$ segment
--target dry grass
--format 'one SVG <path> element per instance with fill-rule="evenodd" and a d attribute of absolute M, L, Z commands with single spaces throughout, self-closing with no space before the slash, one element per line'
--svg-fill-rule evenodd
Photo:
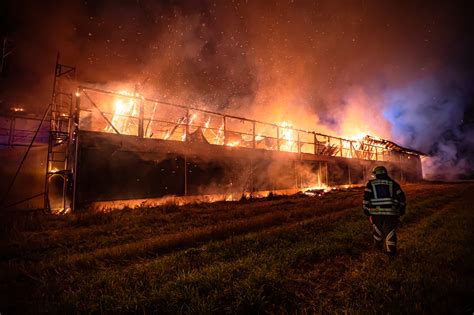
<path fill-rule="evenodd" d="M 259 200 L 178 206 L 170 203 L 157 208 L 131 209 L 106 213 L 83 213 L 61 217 L 51 217 L 34 214 L 22 217 L 4 216 L 1 247 L 0 274 L 4 280 L 0 285 L 0 312 L 87 312 L 234 313 L 316 312 L 389 313 L 399 309 L 402 313 L 422 312 L 435 313 L 450 310 L 455 312 L 472 311 L 473 291 L 469 284 L 473 279 L 472 225 L 474 218 L 470 210 L 474 197 L 470 192 L 474 184 L 426 184 L 406 185 L 409 207 L 400 227 L 400 255 L 394 264 L 388 264 L 381 255 L 371 249 L 370 227 L 360 208 L 362 190 L 341 191 L 314 198 L 304 196 L 276 197 Z M 441 290 L 436 283 L 443 283 Z M 374 299 L 382 302 L 373 304 Z"/>

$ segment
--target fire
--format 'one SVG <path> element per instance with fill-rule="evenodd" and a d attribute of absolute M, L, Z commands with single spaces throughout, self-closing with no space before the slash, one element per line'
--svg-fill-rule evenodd
<path fill-rule="evenodd" d="M 117 98 L 114 103 L 114 112 L 112 115 L 111 123 L 114 127 L 107 125 L 103 131 L 110 132 L 114 131 L 113 127 L 122 134 L 133 134 L 132 130 L 133 126 L 139 125 L 134 117 L 137 117 L 138 113 L 138 106 L 136 98 L 125 98 L 125 100 L 122 98 Z M 125 91 L 120 91 L 119 94 L 126 96 L 140 96 L 136 93 L 132 93 Z"/>
<path fill-rule="evenodd" d="M 353 140 L 359 142 L 363 141 L 364 139 L 368 134 L 367 132 L 360 132 L 360 133 L 347 137 L 349 140 Z"/>
<path fill-rule="evenodd" d="M 64 208 L 52 209 L 51 208 L 52 214 L 58 215 L 62 215 L 70 213 L 72 209 L 69 207 L 65 208 L 64 210 Z"/>
<path fill-rule="evenodd" d="M 230 142 L 229 142 L 225 145 L 232 147 L 236 147 L 240 145 L 241 141 L 232 141 Z"/>
<path fill-rule="evenodd" d="M 315 197 L 315 196 L 319 196 L 332 190 L 334 188 L 328 186 L 324 184 L 319 184 L 317 185 L 308 187 L 301 189 L 301 192 L 308 196 Z"/>
<path fill-rule="evenodd" d="M 9 109 L 13 112 L 23 112 L 26 110 L 23 107 L 19 106 L 14 106 Z"/>
<path fill-rule="evenodd" d="M 347 126 L 343 128 L 344 138 L 331 136 L 295 128 L 293 122 L 283 120 L 276 123 L 268 123 L 255 121 L 240 117 L 222 115 L 204 110 L 183 107 L 175 108 L 177 114 L 174 119 L 167 120 L 160 111 L 159 102 L 155 102 L 151 115 L 144 117 L 146 127 L 145 136 L 166 140 L 191 141 L 203 141 L 213 145 L 225 145 L 231 147 L 242 147 L 287 152 L 337 156 L 347 158 L 354 158 L 377 159 L 383 151 L 382 147 L 376 147 L 370 139 L 379 139 L 374 137 L 368 138 L 368 126 L 355 123 L 350 130 Z M 113 113 L 108 113 L 110 124 L 105 127 L 103 131 L 110 132 L 117 131 L 122 134 L 139 135 L 140 117 L 139 113 L 141 104 L 140 95 L 122 90 L 118 94 L 113 102 Z M 160 117 L 155 117 L 155 112 L 159 113 Z M 367 141 L 372 143 L 366 145 Z M 308 125 L 303 122 L 298 123 Z"/>
<path fill-rule="evenodd" d="M 220 144 L 224 134 L 224 124 L 222 124 L 218 130 L 217 133 L 213 134 L 215 135 L 214 140 L 214 144 Z"/>
<path fill-rule="evenodd" d="M 297 145 L 292 124 L 285 121 L 284 121 L 278 125 L 283 128 L 280 128 L 280 151 L 297 152 L 298 150 Z"/>

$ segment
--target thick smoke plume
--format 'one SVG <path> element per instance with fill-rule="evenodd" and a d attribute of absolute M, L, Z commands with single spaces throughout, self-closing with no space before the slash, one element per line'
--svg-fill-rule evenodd
<path fill-rule="evenodd" d="M 77 65 L 79 81 L 103 87 L 132 90 L 139 83 L 141 93 L 154 98 L 216 110 L 271 122 L 291 122 L 295 127 L 347 137 L 356 137 L 366 132 L 433 155 L 425 160 L 425 177 L 457 178 L 473 172 L 472 157 L 472 110 L 469 115 L 468 104 L 472 104 L 472 56 L 470 9 L 461 2 L 437 3 L 418 1 L 195 1 L 102 1 L 39 2 L 19 1 L 2 4 L 4 35 L 12 39 L 16 49 L 7 61 L 0 88 L 2 107 L 18 102 L 30 107 L 30 111 L 41 111 L 49 101 L 56 51 L 61 51 L 63 63 Z"/>

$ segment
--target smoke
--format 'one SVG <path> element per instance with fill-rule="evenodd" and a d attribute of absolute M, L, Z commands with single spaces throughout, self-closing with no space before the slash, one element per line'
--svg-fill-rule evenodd
<path fill-rule="evenodd" d="M 463 177 L 473 171 L 473 166 L 469 160 L 473 155 L 466 148 L 472 148 L 472 141 L 468 135 L 473 133 L 474 129 L 463 124 L 467 96 L 464 89 L 455 80 L 444 75 L 436 76 L 443 79 L 426 78 L 386 93 L 384 114 L 386 118 L 392 125 L 392 136 L 405 146 L 417 148 L 430 155 L 423 160 L 424 177 L 431 179 L 454 179 Z"/>
<path fill-rule="evenodd" d="M 107 88 L 132 90 L 139 82 L 141 94 L 175 103 L 186 104 L 270 122 L 289 122 L 298 128 L 347 137 L 353 137 L 366 133 L 386 138 L 408 147 L 429 153 L 433 156 L 424 160 L 425 173 L 428 177 L 455 176 L 472 170 L 472 150 L 466 150 L 472 129 L 463 120 L 474 89 L 465 82 L 472 82 L 472 59 L 470 11 L 460 0 L 447 3 L 356 1 L 165 1 L 142 0 L 117 2 L 106 0 L 87 2 L 77 0 L 63 3 L 19 1 L 4 4 L 5 35 L 15 40 L 16 50 L 8 61 L 8 71 L 3 75 L 0 93 L 2 103 L 20 102 L 37 112 L 49 102 L 55 53 L 61 50 L 63 63 L 77 65 L 79 79 L 83 82 Z"/>

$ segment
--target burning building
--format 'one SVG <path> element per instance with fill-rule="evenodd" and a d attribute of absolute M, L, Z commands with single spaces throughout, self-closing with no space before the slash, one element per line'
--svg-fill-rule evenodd
<path fill-rule="evenodd" d="M 74 69 L 58 64 L 51 113 L 51 125 L 46 179 L 45 206 L 53 210 L 62 210 L 90 204 L 120 200 L 139 200 L 172 196 L 222 195 L 227 197 L 258 194 L 270 191 L 296 192 L 314 187 L 361 184 L 369 177 L 371 168 L 376 164 L 386 165 L 393 177 L 402 181 L 419 181 L 422 177 L 420 157 L 422 153 L 402 147 L 390 141 L 367 136 L 357 140 L 351 140 L 299 129 L 287 122 L 270 123 L 147 98 L 135 92 L 113 92 L 85 86 L 77 87 L 75 94 L 58 89 L 60 79 Z"/>

